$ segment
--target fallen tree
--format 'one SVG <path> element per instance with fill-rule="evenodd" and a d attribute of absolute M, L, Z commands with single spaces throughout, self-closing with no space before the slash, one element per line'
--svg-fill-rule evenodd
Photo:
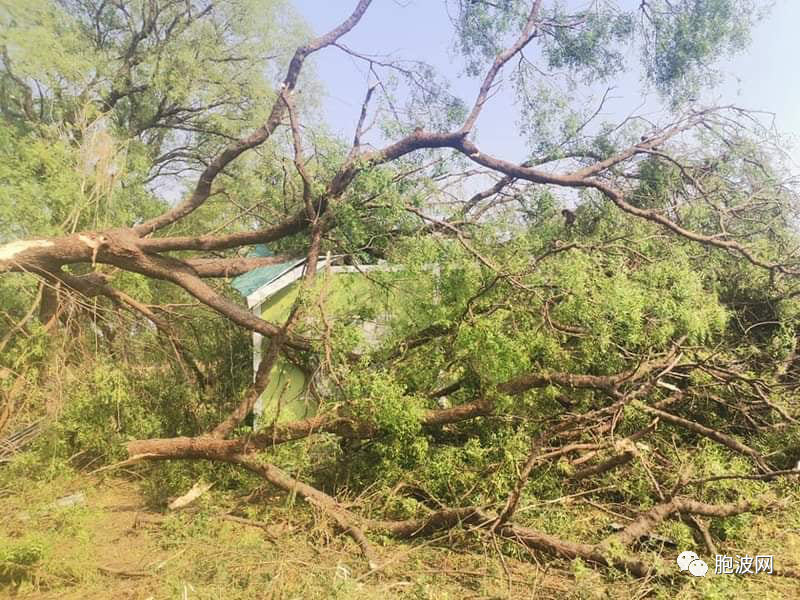
<path fill-rule="evenodd" d="M 33 234 L 0 245 L 0 274 L 32 278 L 47 288 L 9 329 L 9 336 L 23 332 L 48 293 L 47 324 L 67 326 L 71 315 L 97 317 L 99 300 L 153 325 L 193 384 L 205 390 L 204 404 L 226 407 L 215 423 L 196 433 L 129 440 L 127 462 L 204 459 L 238 466 L 317 506 L 357 543 L 373 571 L 381 564 L 367 536 L 376 531 L 407 539 L 454 527 L 473 527 L 549 555 L 620 569 L 641 578 L 666 573 L 663 563 L 646 561 L 630 547 L 667 519 L 726 518 L 765 507 L 761 497 L 709 503 L 728 476 L 760 482 L 794 474 L 785 448 L 763 453 L 749 438 L 797 425 L 796 376 L 791 365 L 797 328 L 796 190 L 775 149 L 763 136 L 755 114 L 731 105 L 697 107 L 679 95 L 697 84 L 696 66 L 733 41 L 725 36 L 701 37 L 712 17 L 680 2 L 672 13 L 643 3 L 633 14 L 618 7 L 571 13 L 541 0 L 524 3 L 459 3 L 453 22 L 469 67 L 483 72 L 470 105 L 450 95 L 423 65 L 385 60 L 350 49 L 342 41 L 371 9 L 371 0 L 360 0 L 339 26 L 294 48 L 274 89 L 251 91 L 259 121 L 222 87 L 219 100 L 199 107 L 164 92 L 150 70 L 169 53 L 167 42 L 192 44 L 192 24 L 206 20 L 224 31 L 230 6 L 160 3 L 124 19 L 115 5 L 80 13 L 75 27 L 118 68 L 73 99 L 92 98 L 92 111 L 133 140 L 151 139 L 134 187 L 143 197 L 165 169 L 200 171 L 178 203 L 155 201 L 137 218 L 80 229 L 81 210 L 69 215 L 58 235 Z M 366 462 L 359 476 L 412 478 L 424 468 L 449 498 L 436 509 L 407 519 L 371 519 L 343 506 L 331 481 L 312 486 L 264 459 L 280 445 L 334 437 L 344 455 L 320 463 L 320 472 Z M 379 284 L 413 291 L 389 338 L 377 350 L 358 350 L 348 330 L 333 331 L 317 281 L 317 262 L 327 252 L 341 254 L 354 264 L 389 257 L 399 268 Z M 623 72 L 622 47 L 634 39 L 640 46 L 647 77 L 668 96 L 659 125 L 634 117 L 612 127 L 595 123 L 607 96 L 589 114 L 548 103 L 533 61 L 609 81 Z M 525 525 L 519 505 L 540 479 L 563 491 L 589 495 L 591 481 L 636 480 L 644 511 L 623 494 L 629 526 L 593 543 L 572 542 Z M 315 138 L 303 122 L 302 74 L 309 58 L 324 50 L 341 52 L 366 65 L 375 80 L 366 89 L 352 142 Z M 190 301 L 226 323 L 265 337 L 268 345 L 249 388 L 218 396 L 210 372 L 193 354 L 172 304 Z M 242 425 L 267 386 L 281 357 L 328 378 L 315 415 L 250 431 Z M 270 322 L 242 306 L 218 280 L 304 256 L 306 271 L 297 299 L 284 322 Z M 515 76 L 532 155 L 519 163 L 482 151 L 477 133 L 478 120 L 505 73 Z M 16 93 L 2 97 L 5 118 L 37 134 L 59 95 L 34 97 L 25 78 L 15 76 L 7 54 L 3 72 Z M 704 474 L 692 453 L 702 437 L 736 470 L 736 454 L 753 461 L 760 473 Z M 659 35 L 681 40 L 679 24 L 687 20 L 705 43 L 687 45 L 692 61 L 652 45 Z M 222 55 L 204 56 L 202 66 L 259 60 L 235 55 L 238 29 L 214 41 Z M 733 33 L 751 25 L 750 3 L 731 0 L 727 18 Z M 398 110 L 386 78 L 394 73 L 408 82 L 405 112 Z M 245 247 L 268 242 L 279 252 L 273 257 L 246 256 Z M 539 113 L 550 110 L 565 128 L 560 137 Z M 169 292 L 177 302 L 158 304 L 136 298 Z M 385 134 L 367 140 L 371 118 L 383 122 Z M 709 549 L 714 543 L 707 527 L 695 523 Z M 665 424 L 680 431 L 679 444 L 664 434 Z M 475 24 L 489 20 L 489 43 Z M 679 495 L 691 481 L 699 497 Z M 113 332 L 109 325 L 102 336 L 113 350 Z M 222 109 L 229 121 L 220 125 L 213 116 Z M 446 488 L 461 475 L 458 491 Z"/>

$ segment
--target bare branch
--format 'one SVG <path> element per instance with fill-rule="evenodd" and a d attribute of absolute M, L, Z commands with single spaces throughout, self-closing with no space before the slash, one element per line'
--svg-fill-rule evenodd
<path fill-rule="evenodd" d="M 498 55 L 486 75 L 472 109 L 465 121 L 459 133 L 465 136 L 472 131 L 483 107 L 488 98 L 490 91 L 499 72 L 507 62 L 519 52 L 536 36 L 539 12 L 541 8 L 542 0 L 534 0 L 528 18 L 518 39 L 513 45 Z"/>
<path fill-rule="evenodd" d="M 354 12 L 341 24 L 326 34 L 313 40 L 308 44 L 297 49 L 290 63 L 279 94 L 264 125 L 246 137 L 227 146 L 208 166 L 200 177 L 192 194 L 182 202 L 160 216 L 133 227 L 134 232 L 140 236 L 149 234 L 181 219 L 200 207 L 210 196 L 213 183 L 218 174 L 229 164 L 244 152 L 260 145 L 269 138 L 281 122 L 285 112 L 286 105 L 281 96 L 285 94 L 291 94 L 295 87 L 303 65 L 307 57 L 317 51 L 332 44 L 349 31 L 359 22 L 373 0 L 359 0 Z"/>

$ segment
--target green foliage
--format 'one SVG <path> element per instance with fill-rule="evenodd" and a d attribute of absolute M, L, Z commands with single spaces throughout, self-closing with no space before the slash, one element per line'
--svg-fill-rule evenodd
<path fill-rule="evenodd" d="M 65 340 L 59 335 L 47 334 L 39 328 L 32 329 L 37 333 L 17 343 L 3 357 L 3 362 L 13 369 L 25 369 L 32 386 L 27 398 L 36 414 L 46 406 L 59 407 L 59 417 L 47 433 L 37 441 L 37 450 L 45 464 L 57 465 L 71 457 L 77 458 L 80 464 L 98 465 L 123 458 L 126 454 L 125 443 L 133 439 L 197 434 L 215 423 L 235 400 L 249 375 L 238 367 L 249 359 L 249 350 L 243 339 L 209 321 L 203 338 L 209 343 L 208 368 L 223 374 L 213 389 L 198 390 L 178 366 L 159 362 L 159 353 L 151 354 L 155 364 L 141 365 L 100 353 L 94 348 L 86 355 L 86 343 L 98 342 L 91 334 L 73 337 L 71 341 L 75 353 L 56 374 L 57 381 L 39 384 L 40 372 L 53 372 L 51 357 L 59 352 Z M 147 331 L 139 331 L 127 348 L 129 352 L 144 352 L 154 341 Z M 228 402 L 224 405 L 215 397 L 217 393 Z M 61 394 L 57 405 L 52 396 L 57 393 Z M 138 350 L 133 343 L 143 345 Z"/>
<path fill-rule="evenodd" d="M 634 32 L 634 16 L 629 13 L 614 11 L 604 7 L 599 10 L 595 8 L 567 16 L 560 14 L 563 9 L 555 5 L 545 17 L 552 22 L 571 20 L 581 22 L 581 27 L 554 27 L 550 36 L 545 37 L 544 52 L 550 68 L 569 69 L 576 73 L 581 73 L 588 83 L 598 79 L 606 79 L 622 71 L 625 65 L 622 43 L 627 42 Z"/>
<path fill-rule="evenodd" d="M 418 518 L 441 506 L 502 507 L 531 451 L 531 442 L 563 420 L 630 398 L 627 379 L 616 387 L 558 383 L 547 374 L 613 376 L 684 345 L 670 372 L 656 372 L 604 430 L 589 420 L 570 434 L 576 447 L 537 462 L 523 488 L 515 520 L 564 539 L 601 540 L 615 510 L 633 520 L 686 478 L 752 473 L 752 461 L 690 430 L 661 421 L 637 447 L 633 460 L 583 481 L 573 479 L 587 456 L 593 465 L 618 453 L 615 441 L 652 425 L 641 406 L 665 400 L 665 389 L 681 393 L 667 409 L 747 443 L 777 463 L 793 466 L 800 427 L 773 428 L 782 410 L 795 414 L 796 390 L 773 367 L 796 352 L 800 300 L 780 271 L 744 262 L 739 254 L 688 242 L 652 222 L 664 216 L 701 236 L 745 240 L 761 262 L 784 259 L 798 246 L 790 191 L 780 186 L 782 170 L 761 150 L 758 135 L 720 141 L 707 134 L 686 141 L 703 151 L 631 160 L 629 172 L 602 172 L 594 182 L 633 182 L 630 216 L 591 190 L 565 196 L 547 186 L 514 184 L 477 223 L 442 200 L 455 173 L 468 170 L 466 158 L 431 149 L 378 165 L 379 153 L 353 159 L 354 180 L 341 194 L 328 194 L 350 156 L 350 142 L 331 134 L 313 115 L 302 130 L 314 147 L 305 163 L 314 199 L 325 199 L 323 253 L 343 254 L 356 265 L 387 258 L 394 268 L 369 275 L 387 298 L 380 306 L 345 297 L 327 302 L 323 277 L 298 300 L 305 314 L 295 332 L 310 338 L 310 350 L 289 349 L 286 356 L 314 377 L 321 411 L 377 434 L 366 439 L 342 439 L 326 433 L 263 450 L 258 456 L 377 517 Z M 38 1 L 14 4 L 0 14 L 0 46 L 7 50 L 0 73 L 0 241 L 132 225 L 163 211 L 196 180 L 181 174 L 202 168 L 223 146 L 262 125 L 294 42 L 309 35 L 283 1 L 229 0 L 199 13 L 194 3 L 124 5 Z M 40 323 L 31 309 L 51 290 L 22 275 L 0 278 L 0 392 L 11 397 L 17 383 L 25 385 L 23 418 L 54 415 L 52 428 L 3 472 L 2 486 L 22 495 L 24 476 L 41 483 L 126 458 L 125 443 L 133 439 L 192 436 L 211 430 L 241 399 L 252 378 L 249 339 L 226 321 L 192 304 L 175 286 L 102 265 L 64 266 L 69 275 L 100 274 L 139 303 L 164 305 L 182 349 L 143 319 L 103 300 L 62 294 L 65 310 L 50 324 Z M 582 167 L 647 139 L 643 123 L 589 125 L 597 108 L 577 107 L 578 80 L 589 86 L 622 74 L 630 45 L 642 46 L 645 78 L 676 104 L 708 82 L 705 66 L 722 53 L 742 48 L 758 11 L 747 0 L 652 0 L 631 13 L 607 3 L 576 11 L 567 4 L 548 3 L 525 59 L 508 63 L 533 165 Z M 228 165 L 205 206 L 169 228 L 169 236 L 248 231 L 274 225 L 303 209 L 300 177 L 284 154 L 292 140 L 281 127 L 266 144 Z M 161 532 L 161 548 L 171 551 L 201 540 L 213 546 L 215 505 L 257 487 L 261 480 L 233 465 L 177 460 L 141 467 L 142 491 L 158 509 L 202 478 L 216 486 L 197 503 L 198 513 L 168 517 Z M 395 81 L 382 80 L 376 120 L 387 137 L 459 127 L 468 109 L 430 65 L 416 63 Z M 477 75 L 519 34 L 529 2 L 458 2 L 452 17 L 468 75 Z M 18 587 L 52 557 L 53 542 L 33 536 L 0 538 L 0 579 Z M 280 578 L 263 568 L 264 546 L 245 537 L 241 552 L 252 553 L 260 574 L 221 572 L 214 556 L 203 555 L 193 574 L 238 589 Z M 723 479 L 689 490 L 700 501 L 718 503 L 757 498 L 776 488 L 762 481 Z M 424 425 L 429 410 L 480 401 L 492 406 L 482 417 L 434 426 Z M 712 522 L 715 539 L 740 545 L 756 527 L 755 517 L 741 515 Z M 389 331 L 377 349 L 364 349 L 363 321 L 380 317 L 388 309 Z M 575 592 L 589 598 L 600 586 L 599 574 L 574 561 Z M 660 530 L 685 548 L 698 546 L 686 524 L 665 520 Z M 274 252 L 298 255 L 309 247 L 303 232 L 274 242 Z M 543 376 L 522 394 L 502 393 L 502 384 L 524 375 Z M 299 110 L 316 112 L 314 82 L 302 81 Z M 333 596 L 358 595 L 360 582 L 322 585 Z M 555 85 L 528 61 L 538 55 L 561 81 Z M 24 90 L 31 81 L 42 89 L 31 115 Z M 577 504 L 585 497 L 611 506 L 612 515 Z M 725 592 L 721 583 L 693 583 L 710 597 Z M 223 297 L 241 302 L 224 283 L 212 285 Z M 68 517 L 57 517 L 65 530 L 80 530 Z M 411 88 L 404 96 L 394 84 L 404 77 Z M 183 580 L 170 579 L 163 585 L 177 593 Z M 738 215 L 722 234 L 721 216 Z M 428 594 L 428 581 L 420 579 L 414 593 Z M 294 493 L 277 500 L 298 509 Z M 628 551 L 612 544 L 611 557 Z"/>
<path fill-rule="evenodd" d="M 473 324 L 467 324 L 459 328 L 458 334 L 454 342 L 454 348 L 472 368 L 477 375 L 486 383 L 499 383 L 511 379 L 514 375 L 527 371 L 530 365 L 529 353 L 535 353 L 535 341 L 515 336 L 504 327 L 507 315 L 497 312 L 489 318 Z"/>
<path fill-rule="evenodd" d="M 696 92 L 701 85 L 712 82 L 714 73 L 708 69 L 708 62 L 724 54 L 741 50 L 749 40 L 749 32 L 755 22 L 764 14 L 752 0 L 710 0 L 699 2 L 688 0 L 673 2 L 659 0 L 655 2 L 649 2 L 646 10 L 645 39 L 643 57 L 648 77 L 662 93 L 676 101 L 684 100 Z"/>
<path fill-rule="evenodd" d="M 17 76 L 34 78 L 49 86 L 58 87 L 65 84 L 79 84 L 88 73 L 99 66 L 104 67 L 104 60 L 96 54 L 86 41 L 76 20 L 58 4 L 44 0 L 34 0 L 30 2 L 4 2 L 0 23 L 0 43 L 6 48 Z"/>
<path fill-rule="evenodd" d="M 584 600 L 600 600 L 604 595 L 601 582 L 602 578 L 596 571 L 591 568 L 581 559 L 577 558 L 572 561 L 570 565 L 572 573 L 575 579 L 575 586 L 572 597 Z"/>
<path fill-rule="evenodd" d="M 343 396 L 354 416 L 383 430 L 393 437 L 404 439 L 413 438 L 419 430 L 422 413 L 420 399 L 407 395 L 404 386 L 386 372 L 361 370 L 354 370 L 343 386 Z"/>
<path fill-rule="evenodd" d="M 524 21 L 527 15 L 525 3 L 518 0 L 501 0 L 497 2 L 457 2 L 458 13 L 455 15 L 454 22 L 458 36 L 456 42 L 458 50 L 467 60 L 467 74 L 474 76 L 480 74 L 482 68 L 504 49 L 502 42 L 510 31 Z"/>
<path fill-rule="evenodd" d="M 160 415 L 145 404 L 136 392 L 133 384 L 124 373 L 107 365 L 100 364 L 84 379 L 75 383 L 58 424 L 57 438 L 66 443 L 65 453 L 86 452 L 91 458 L 118 459 L 125 455 L 122 443 L 128 439 L 157 436 L 162 426 Z"/>
<path fill-rule="evenodd" d="M 0 587 L 8 586 L 19 587 L 27 579 L 31 577 L 32 568 L 39 564 L 45 557 L 45 549 L 40 536 L 30 535 L 18 540 L 10 540 L 0 539 Z"/>
<path fill-rule="evenodd" d="M 58 234 L 74 209 L 83 203 L 80 180 L 75 174 L 76 166 L 75 152 L 65 140 L 55 135 L 45 137 L 27 133 L 0 120 L 0 239 L 19 239 L 37 235 L 48 236 Z"/>

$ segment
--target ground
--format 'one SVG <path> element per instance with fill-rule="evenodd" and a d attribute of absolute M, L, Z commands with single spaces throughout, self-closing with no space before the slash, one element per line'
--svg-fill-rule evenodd
<path fill-rule="evenodd" d="M 587 598 L 671 598 L 797 598 L 800 590 L 796 580 L 765 576 L 756 578 L 701 581 L 683 577 L 668 585 L 633 579 L 542 556 L 500 558 L 493 540 L 480 534 L 458 531 L 410 544 L 374 539 L 385 564 L 380 572 L 370 573 L 351 540 L 336 533 L 327 519 L 283 496 L 270 496 L 268 491 L 248 497 L 213 490 L 186 509 L 171 513 L 162 507 L 149 505 L 134 474 L 92 475 L 69 473 L 45 481 L 27 480 L 0 487 L 0 597 L 27 599 L 70 599 L 105 598 L 124 599 L 353 598 L 475 599 L 480 598 Z M 789 528 L 771 533 L 787 551 L 798 553 L 798 532 Z M 55 500 L 77 493 L 83 494 L 85 500 L 67 508 L 52 505 Z M 768 518 L 753 523 L 756 531 L 767 532 L 771 524 Z"/>

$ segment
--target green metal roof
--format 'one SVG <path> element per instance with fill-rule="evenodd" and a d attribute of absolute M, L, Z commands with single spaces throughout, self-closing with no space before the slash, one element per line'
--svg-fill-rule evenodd
<path fill-rule="evenodd" d="M 273 281 L 290 269 L 304 262 L 306 258 L 301 258 L 285 262 L 256 268 L 235 278 L 231 281 L 231 285 L 244 296 L 248 296 L 261 287 Z M 272 256 L 273 254 L 265 245 L 257 245 L 249 254 L 249 256 L 262 257 Z"/>

